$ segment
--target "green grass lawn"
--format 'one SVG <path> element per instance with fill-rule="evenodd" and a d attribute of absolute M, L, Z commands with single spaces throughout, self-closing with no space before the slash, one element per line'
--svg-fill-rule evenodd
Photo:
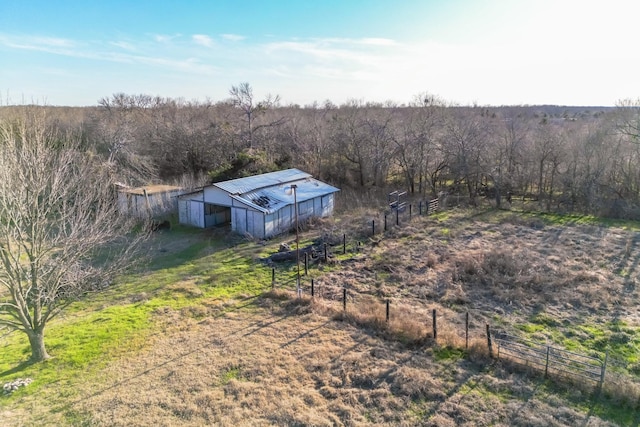
<path fill-rule="evenodd" d="M 73 394 L 73 389 L 64 385 L 73 382 L 81 369 L 84 373 L 97 372 L 112 360 L 144 349 L 157 328 L 153 313 L 160 309 L 189 310 L 196 316 L 203 311 L 203 304 L 255 296 L 271 286 L 271 270 L 255 260 L 278 246 L 277 240 L 267 247 L 241 241 L 229 247 L 222 239 L 196 238 L 192 243 L 175 253 L 163 253 L 138 268 L 138 272 L 121 277 L 111 289 L 90 295 L 71 305 L 65 313 L 48 324 L 45 333 L 45 342 L 51 359 L 35 365 L 27 363 L 31 351 L 25 334 L 12 332 L 0 340 L 0 383 L 5 383 L 17 378 L 33 378 L 33 383 L 7 397 L 0 397 L 0 403 L 16 401 L 30 394 L 42 393 L 55 383 L 56 394 Z M 179 239 L 194 235 L 191 231 L 177 230 L 162 238 Z M 290 275 L 291 266 L 279 275 Z"/>

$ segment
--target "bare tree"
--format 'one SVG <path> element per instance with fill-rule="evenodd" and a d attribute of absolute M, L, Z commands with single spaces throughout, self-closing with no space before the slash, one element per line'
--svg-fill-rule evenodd
<path fill-rule="evenodd" d="M 142 130 L 149 121 L 153 110 L 163 103 L 162 98 L 153 98 L 148 95 L 129 95 L 118 93 L 109 98 L 103 98 L 98 101 L 100 107 L 95 113 L 93 122 L 93 130 L 95 141 L 99 150 L 108 153 L 108 164 L 120 173 L 125 181 L 144 183 L 151 177 L 156 177 L 156 168 L 149 155 L 145 155 L 143 140 L 141 136 Z"/>
<path fill-rule="evenodd" d="M 259 116 L 264 114 L 267 110 L 278 105 L 280 99 L 279 95 L 273 96 L 269 94 L 264 100 L 256 103 L 254 98 L 253 89 L 249 83 L 245 82 L 232 87 L 229 92 L 232 98 L 232 104 L 241 110 L 247 125 L 246 137 L 249 149 L 254 149 L 254 138 L 255 132 L 261 128 L 267 127 L 278 126 L 286 120 L 282 117 L 266 123 L 256 125 L 255 121 Z"/>
<path fill-rule="evenodd" d="M 487 122 L 474 108 L 469 110 L 457 110 L 446 118 L 444 126 L 445 132 L 445 142 L 449 168 L 454 177 L 454 184 L 457 188 L 462 182 L 466 185 L 471 203 L 475 205 L 477 194 L 483 178 L 483 172 L 487 169 L 483 161 L 487 146 L 488 133 Z"/>
<path fill-rule="evenodd" d="M 559 168 L 564 159 L 565 155 L 566 140 L 563 128 L 546 122 L 541 122 L 534 130 L 532 149 L 532 158 L 535 162 L 537 166 L 537 196 L 540 207 L 543 208 L 546 200 L 546 209 L 550 210 L 551 203 L 553 195 Z"/>
<path fill-rule="evenodd" d="M 418 185 L 417 193 L 421 195 L 426 191 L 426 184 L 430 184 L 432 194 L 436 194 L 435 182 L 439 173 L 446 167 L 443 157 L 439 155 L 436 139 L 437 130 L 441 119 L 443 104 L 436 96 L 427 93 L 423 93 L 416 96 L 413 103 L 400 114 L 400 119 L 396 120 L 398 129 L 394 138 L 397 159 L 405 177 L 409 191 L 414 194 Z"/>
<path fill-rule="evenodd" d="M 46 325 L 70 304 L 89 292 L 102 289 L 116 273 L 127 266 L 142 234 L 129 235 L 134 223 L 119 214 L 113 199 L 113 186 L 109 170 L 96 156 L 80 151 L 77 138 L 58 134 L 48 125 L 41 109 L 22 110 L 18 119 L 0 123 L 0 325 L 24 332 L 28 337 L 31 348 L 31 362 L 43 361 L 49 357 L 45 346 L 44 333 Z"/>
<path fill-rule="evenodd" d="M 627 99 L 622 100 L 617 103 L 616 126 L 621 133 L 630 137 L 633 142 L 638 143 L 640 142 L 640 98 L 636 99 L 637 100 Z"/>

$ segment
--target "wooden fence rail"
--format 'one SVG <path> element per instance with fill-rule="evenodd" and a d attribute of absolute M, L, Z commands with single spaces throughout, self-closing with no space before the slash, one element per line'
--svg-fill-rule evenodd
<path fill-rule="evenodd" d="M 435 199 L 429 200 L 427 203 L 427 214 L 430 214 L 436 212 L 439 208 L 439 199 L 437 198 Z"/>

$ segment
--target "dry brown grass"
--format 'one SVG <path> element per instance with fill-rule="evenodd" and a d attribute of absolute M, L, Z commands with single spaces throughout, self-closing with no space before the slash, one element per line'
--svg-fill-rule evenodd
<path fill-rule="evenodd" d="M 78 422 L 98 426 L 172 425 L 197 426 L 325 425 L 534 426 L 613 425 L 584 410 L 586 391 L 568 389 L 558 395 L 539 392 L 543 378 L 494 362 L 488 357 L 484 325 L 500 319 L 506 324 L 525 320 L 537 313 L 545 313 L 558 323 L 618 319 L 632 326 L 640 325 L 636 310 L 640 297 L 636 284 L 640 252 L 633 233 L 620 229 L 545 226 L 541 221 L 510 218 L 498 223 L 488 223 L 451 212 L 450 219 L 417 218 L 408 226 L 368 239 L 366 228 L 375 212 L 364 209 L 354 214 L 353 222 L 344 216 L 339 222 L 321 221 L 310 234 L 331 236 L 339 242 L 343 233 L 365 242 L 362 252 L 315 275 L 317 298 L 297 298 L 293 290 L 273 289 L 249 307 L 235 310 L 232 302 L 206 301 L 180 310 L 158 309 L 155 315 L 160 333 L 148 350 L 115 362 L 90 383 L 77 378 L 78 398 L 63 408 L 46 408 L 46 403 L 37 404 L 40 424 L 60 423 L 65 410 L 79 413 Z M 185 281 L 172 286 L 187 298 L 198 295 L 198 284 Z M 28 413 L 13 414 L 6 425 L 35 424 Z M 465 349 L 464 314 L 470 312 L 471 322 L 469 349 Z M 437 309 L 438 339 L 433 343 L 431 310 Z M 635 382 L 617 386 L 625 391 L 620 396 L 638 393 Z M 342 308 L 342 288 L 348 288 L 347 311 Z M 385 300 L 391 300 L 390 322 L 385 321 Z M 620 405 L 633 405 L 633 401 L 620 399 Z"/>

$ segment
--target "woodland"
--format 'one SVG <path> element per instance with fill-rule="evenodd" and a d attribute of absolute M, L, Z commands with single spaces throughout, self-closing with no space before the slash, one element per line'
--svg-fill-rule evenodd
<path fill-rule="evenodd" d="M 416 198 L 436 198 L 441 192 L 468 197 L 472 205 L 481 197 L 490 198 L 499 208 L 516 197 L 536 202 L 538 210 L 562 213 L 577 213 L 616 218 L 640 219 L 640 100 L 623 100 L 615 107 L 519 106 L 454 106 L 428 93 L 418 94 L 409 104 L 371 103 L 355 100 L 337 106 L 329 101 L 304 106 L 282 105 L 277 95 L 257 100 L 249 83 L 231 87 L 228 99 L 220 101 L 195 101 L 119 93 L 99 100 L 92 107 L 8 106 L 0 107 L 0 118 L 7 117 L 24 108 L 45 108 L 50 121 L 63 134 L 79 139 L 87 150 L 100 157 L 117 175 L 119 180 L 129 186 L 162 182 L 194 187 L 213 182 L 292 167 L 307 171 L 317 178 L 341 187 L 367 192 L 382 189 L 403 189 Z"/>

